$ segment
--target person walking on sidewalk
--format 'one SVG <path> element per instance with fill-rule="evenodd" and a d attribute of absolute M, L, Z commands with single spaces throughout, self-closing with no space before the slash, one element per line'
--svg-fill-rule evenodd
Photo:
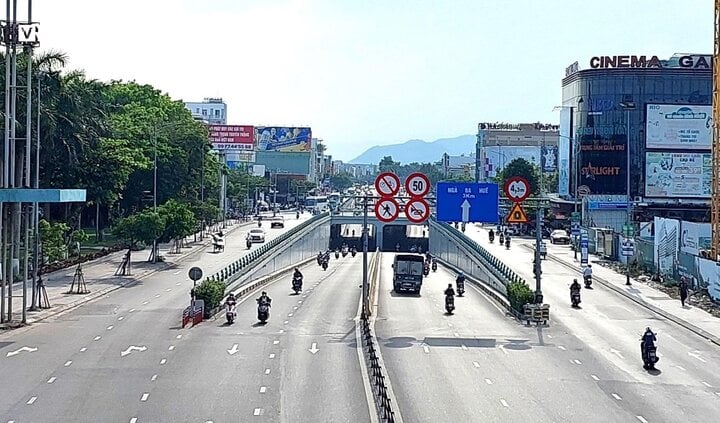
<path fill-rule="evenodd" d="M 685 307 L 685 301 L 687 300 L 688 294 L 688 285 L 686 281 L 685 277 L 681 277 L 680 283 L 679 286 L 679 290 L 681 302 L 682 307 Z"/>

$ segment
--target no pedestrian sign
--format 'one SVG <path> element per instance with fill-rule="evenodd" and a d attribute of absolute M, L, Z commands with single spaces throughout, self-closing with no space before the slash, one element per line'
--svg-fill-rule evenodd
<path fill-rule="evenodd" d="M 399 208 L 398 204 L 395 199 L 391 198 L 382 198 L 376 202 L 375 207 L 375 214 L 377 219 L 385 223 L 390 222 L 394 220 L 398 217 L 399 213 Z"/>

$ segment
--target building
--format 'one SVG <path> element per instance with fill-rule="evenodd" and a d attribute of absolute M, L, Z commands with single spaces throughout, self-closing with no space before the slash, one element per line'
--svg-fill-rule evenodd
<path fill-rule="evenodd" d="M 222 98 L 206 98 L 201 102 L 184 102 L 185 106 L 191 113 L 194 118 L 209 124 L 216 124 L 227 125 L 227 107 Z"/>
<path fill-rule="evenodd" d="M 559 126 L 550 124 L 532 123 L 513 124 L 507 123 L 479 123 L 476 148 L 477 163 L 475 173 L 477 181 L 496 177 L 503 168 L 515 159 L 522 158 L 537 166 L 541 166 L 544 172 L 557 172 L 557 158 L 559 134 Z"/>
<path fill-rule="evenodd" d="M 568 67 L 562 80 L 559 157 L 559 191 L 561 197 L 574 203 L 581 202 L 584 223 L 616 228 L 626 219 L 622 213 L 615 219 L 606 218 L 609 209 L 627 209 L 626 190 L 629 170 L 630 194 L 636 220 L 652 220 L 652 216 L 676 217 L 691 220 L 701 219 L 709 210 L 711 168 L 712 110 L 712 55 L 676 54 L 665 61 L 655 56 L 597 56 L 590 59 L 587 68 L 581 69 L 577 61 Z M 626 163 L 629 154 L 629 169 Z"/>
<path fill-rule="evenodd" d="M 469 155 L 451 156 L 444 152 L 441 162 L 442 175 L 447 178 L 455 176 L 462 176 L 472 178 L 475 174 L 476 159 L 474 155 Z"/>

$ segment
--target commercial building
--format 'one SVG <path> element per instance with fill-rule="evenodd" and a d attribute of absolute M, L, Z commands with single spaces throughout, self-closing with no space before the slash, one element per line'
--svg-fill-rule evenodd
<path fill-rule="evenodd" d="M 451 177 L 466 177 L 470 178 L 474 177 L 475 173 L 476 159 L 474 154 L 470 155 L 451 156 L 446 153 L 444 153 L 441 160 L 441 171 L 444 177 L 448 178 Z"/>
<path fill-rule="evenodd" d="M 655 56 L 593 56 L 583 70 L 577 61 L 568 67 L 562 80 L 562 100 L 559 141 L 559 193 L 562 198 L 574 204 L 581 203 L 584 222 L 592 226 L 606 226 L 618 229 L 625 220 L 627 180 L 629 171 L 630 193 L 635 220 L 652 220 L 653 216 L 675 217 L 687 220 L 701 220 L 709 210 L 711 168 L 712 110 L 712 59 L 710 55 L 676 54 L 664 61 Z M 611 216 L 611 210 L 623 211 Z M 630 160 L 629 169 L 627 165 L 628 153 Z"/>
<path fill-rule="evenodd" d="M 532 123 L 513 124 L 512 123 L 478 123 L 478 130 L 475 157 L 477 158 L 476 173 L 476 180 L 484 180 L 495 177 L 506 165 L 518 158 L 522 158 L 542 168 L 544 172 L 557 172 L 559 129 L 557 125 L 550 124 Z"/>
<path fill-rule="evenodd" d="M 214 124 L 223 125 L 227 124 L 227 107 L 222 98 L 206 98 L 201 102 L 184 102 L 185 106 L 191 113 L 194 118 L 209 124 Z"/>

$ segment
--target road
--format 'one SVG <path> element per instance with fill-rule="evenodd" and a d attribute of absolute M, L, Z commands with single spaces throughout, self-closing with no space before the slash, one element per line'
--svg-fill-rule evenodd
<path fill-rule="evenodd" d="M 0 379 L 13 382 L 0 385 L 0 420 L 20 422 L 55 421 L 130 421 L 134 416 L 140 421 L 186 421 L 184 415 L 176 415 L 172 419 L 161 413 L 148 420 L 138 418 L 153 403 L 152 388 L 168 376 L 167 371 L 175 362 L 182 347 L 213 338 L 213 330 L 203 325 L 193 329 L 180 329 L 180 316 L 189 299 L 190 281 L 186 277 L 188 268 L 199 264 L 209 275 L 248 251 L 243 247 L 246 229 L 228 235 L 225 252 L 217 255 L 206 249 L 189 257 L 176 269 L 156 273 L 135 285 L 118 290 L 106 296 L 44 322 L 0 335 Z M 204 373 L 200 374 L 176 368 L 175 372 L 182 381 L 171 387 L 175 403 L 186 404 L 193 394 L 193 378 L 203 382 L 206 389 L 195 394 L 209 403 L 207 390 L 219 395 L 215 382 L 226 377 L 223 373 Z M 293 217 L 287 219 L 286 231 L 301 222 Z M 283 231 L 266 228 L 269 241 Z M 194 368 L 190 365 L 198 356 L 187 355 L 184 362 L 188 368 Z M 167 414 L 166 404 L 158 403 L 157 408 Z M 357 298 L 348 313 L 354 315 Z M 234 401 L 243 399 L 235 390 Z M 276 310 L 282 310 L 282 299 L 276 306 Z M 329 355 L 330 348 L 318 354 Z"/>
<path fill-rule="evenodd" d="M 564 371 L 571 370 L 572 379 L 558 378 L 558 374 L 553 374 L 552 389 L 538 392 L 556 399 L 558 408 L 569 397 L 557 393 L 565 386 L 572 386 L 574 402 L 581 405 L 587 421 L 627 421 L 655 422 L 676 420 L 681 414 L 684 421 L 714 422 L 720 412 L 720 375 L 715 370 L 720 364 L 720 351 L 712 344 L 692 333 L 654 314 L 637 304 L 600 286 L 582 292 L 582 309 L 569 308 L 569 285 L 579 274 L 558 263 L 548 260 L 543 260 L 543 289 L 546 303 L 551 304 L 551 327 L 535 333 L 543 333 L 546 342 L 554 346 L 553 357 L 562 357 L 557 368 L 548 360 L 540 363 L 529 372 Z M 532 270 L 533 252 L 520 245 L 531 241 L 514 237 L 510 251 L 496 244 L 489 244 L 486 231 L 469 224 L 466 234 L 477 241 L 528 281 L 534 289 Z M 656 372 L 643 371 L 639 351 L 639 337 L 648 325 L 658 333 L 658 350 L 661 358 Z M 588 405 L 607 404 L 600 413 L 588 413 Z M 568 246 L 547 245 L 549 254 Z M 543 407 L 551 409 L 552 402 L 544 400 Z M 550 419 L 568 419 L 565 414 Z M 458 314 L 464 315 L 464 308 L 459 306 Z M 588 399 L 575 402 L 579 395 Z"/>

